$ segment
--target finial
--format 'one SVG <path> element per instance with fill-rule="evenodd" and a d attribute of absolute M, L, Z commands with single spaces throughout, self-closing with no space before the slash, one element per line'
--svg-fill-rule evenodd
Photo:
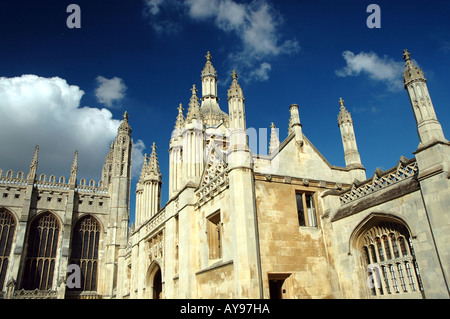
<path fill-rule="evenodd" d="M 403 58 L 405 61 L 405 62 L 411 59 L 410 56 L 411 55 L 406 48 L 404 51 L 403 49 Z"/>
<path fill-rule="evenodd" d="M 210 51 L 207 51 L 207 55 L 205 56 L 207 60 L 207 61 L 211 61 L 212 55 L 211 57 Z"/>
<path fill-rule="evenodd" d="M 73 166 L 77 165 L 78 157 L 78 150 L 76 150 L 74 156 L 73 162 Z"/>
<path fill-rule="evenodd" d="M 271 122 L 271 126 L 269 127 L 273 128 L 277 128 L 276 127 L 273 122 Z"/>
<path fill-rule="evenodd" d="M 157 147 L 156 146 L 155 142 L 153 142 L 152 147 L 152 152 L 155 152 Z"/>
<path fill-rule="evenodd" d="M 128 121 L 128 113 L 126 110 L 123 115 L 123 117 L 124 121 Z"/>
<path fill-rule="evenodd" d="M 194 83 L 191 89 L 192 93 L 192 95 L 197 95 L 195 94 L 199 91 L 196 89 L 196 85 Z"/>
<path fill-rule="evenodd" d="M 149 158 L 148 157 L 146 152 L 144 155 L 144 164 L 146 164 Z"/>
<path fill-rule="evenodd" d="M 231 75 L 233 80 L 237 80 L 238 76 L 238 73 L 237 75 L 236 70 L 233 70 L 232 74 Z"/>
<path fill-rule="evenodd" d="M 74 156 L 72 165 L 71 169 L 70 178 L 70 183 L 74 183 L 76 179 L 76 176 L 78 168 L 78 150 L 76 150 Z"/>
<path fill-rule="evenodd" d="M 342 97 L 340 97 L 339 102 L 341 108 L 344 108 L 344 99 L 343 101 Z"/>

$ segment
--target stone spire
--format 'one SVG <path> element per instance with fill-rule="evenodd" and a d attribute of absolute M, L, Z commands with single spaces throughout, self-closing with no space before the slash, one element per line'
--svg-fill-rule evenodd
<path fill-rule="evenodd" d="M 200 113 L 200 106 L 199 101 L 197 95 L 198 90 L 196 88 L 195 84 L 193 84 L 192 90 L 191 88 L 192 93 L 189 104 L 188 112 L 186 118 L 186 120 L 188 123 L 192 121 L 192 119 L 199 119 L 201 118 Z"/>
<path fill-rule="evenodd" d="M 217 78 L 217 73 L 211 61 L 212 59 L 212 57 L 209 51 L 208 51 L 205 57 L 206 57 L 207 60 L 205 64 L 204 68 L 201 73 L 202 78 L 208 76 L 212 76 L 216 78 Z"/>
<path fill-rule="evenodd" d="M 149 163 L 148 161 L 149 172 L 151 172 L 155 174 L 160 176 L 160 170 L 158 161 L 157 157 L 156 148 L 157 148 L 155 142 L 153 142 L 152 147 L 152 152 L 150 156 Z"/>
<path fill-rule="evenodd" d="M 38 157 L 39 145 L 36 145 L 35 148 L 31 163 L 30 162 L 30 167 L 29 172 L 27 178 L 29 180 L 33 180 L 36 178 L 36 174 L 38 163 Z"/>
<path fill-rule="evenodd" d="M 422 70 L 415 65 L 411 59 L 411 55 L 406 48 L 404 51 L 403 49 L 403 58 L 405 62 L 405 70 L 403 74 L 404 83 L 406 89 L 406 85 L 415 80 L 421 80 L 426 82 L 426 79 Z"/>
<path fill-rule="evenodd" d="M 127 111 L 125 111 L 123 115 L 123 120 L 121 124 L 118 129 L 118 132 L 121 133 L 125 133 L 129 135 L 131 135 L 131 131 L 132 131 L 130 126 L 128 122 L 128 118 L 129 116 Z"/>
<path fill-rule="evenodd" d="M 360 157 L 357 146 L 356 141 L 354 130 L 353 123 L 350 112 L 347 111 L 344 105 L 344 101 L 341 97 L 339 100 L 340 110 L 338 117 L 338 125 L 340 128 L 344 151 L 346 167 L 352 166 L 362 166 Z"/>
<path fill-rule="evenodd" d="M 139 182 L 143 182 L 148 180 L 159 181 L 161 180 L 161 175 L 158 160 L 157 158 L 156 147 L 155 143 L 153 143 L 152 148 L 152 152 L 149 159 L 145 153 L 144 157 L 144 162 L 142 168 L 140 177 Z"/>
<path fill-rule="evenodd" d="M 76 150 L 74 156 L 73 162 L 72 164 L 70 176 L 69 181 L 70 184 L 75 184 L 76 180 L 76 178 L 78 167 L 78 150 Z"/>
<path fill-rule="evenodd" d="M 183 113 L 184 109 L 182 106 L 182 103 L 180 103 L 178 109 L 177 107 L 178 113 L 175 124 L 175 129 L 181 129 L 183 126 L 185 121 Z"/>
<path fill-rule="evenodd" d="M 352 117 L 351 119 L 351 114 L 347 111 L 344 105 L 344 100 L 340 96 L 339 103 L 340 107 L 340 111 L 338 117 L 338 126 L 339 126 L 345 122 L 347 122 L 351 124 L 353 124 Z"/>
<path fill-rule="evenodd" d="M 228 90 L 229 115 L 230 123 L 230 128 L 239 128 L 245 130 L 246 128 L 245 108 L 244 104 L 245 100 L 242 90 L 238 82 L 238 75 L 234 69 L 231 75 L 232 79 L 231 87 Z"/>
<path fill-rule="evenodd" d="M 202 95 L 201 102 L 202 100 L 200 111 L 202 119 L 206 126 L 212 126 L 216 125 L 221 122 L 227 122 L 228 118 L 227 114 L 221 110 L 218 103 L 219 99 L 217 95 L 217 73 L 213 66 L 211 61 L 212 59 L 210 52 L 208 51 L 206 58 L 207 60 L 203 70 L 201 73 L 202 87 Z"/>
<path fill-rule="evenodd" d="M 403 50 L 403 58 L 405 62 L 405 69 L 403 75 L 405 89 L 407 90 L 410 100 L 416 121 L 420 143 L 419 147 L 430 143 L 434 141 L 446 142 L 441 125 L 437 119 L 432 101 L 426 83 L 427 81 L 422 70 L 415 65 L 411 59 L 411 55 L 407 50 Z"/>
<path fill-rule="evenodd" d="M 269 155 L 272 154 L 279 149 L 280 142 L 278 136 L 276 127 L 272 121 L 271 126 L 271 133 L 269 147 Z"/>

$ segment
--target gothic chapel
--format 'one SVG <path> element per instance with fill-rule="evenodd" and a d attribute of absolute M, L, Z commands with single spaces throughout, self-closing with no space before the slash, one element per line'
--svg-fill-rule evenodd
<path fill-rule="evenodd" d="M 74 157 L 69 179 L 38 174 L 38 145 L 33 154 L 28 174 L 0 170 L 0 298 L 121 298 L 275 298 L 449 298 L 450 248 L 450 146 L 438 121 L 423 72 L 413 62 L 408 51 L 404 49 L 405 71 L 402 75 L 416 121 L 419 143 L 413 158 L 400 157 L 390 170 L 377 169 L 372 177 L 367 177 L 358 149 L 352 118 L 341 97 L 336 106 L 345 157 L 345 167 L 334 166 L 328 162 L 303 133 L 298 104 L 289 105 L 289 136 L 283 141 L 279 140 L 276 127 L 272 122 L 268 155 L 253 154 L 249 149 L 244 96 L 235 71 L 228 92 L 228 114 L 220 108 L 217 90 L 218 78 L 209 51 L 201 75 L 201 97 L 193 84 L 187 112 L 180 103 L 169 145 L 169 194 L 167 203 L 161 208 L 161 174 L 154 143 L 150 157 L 145 156 L 136 191 L 135 223 L 129 227 L 130 174 L 132 142 L 127 112 L 104 162 L 101 182 L 77 180 L 77 151 Z M 82 271 L 79 287 L 68 284 L 68 275 L 73 264 Z"/>

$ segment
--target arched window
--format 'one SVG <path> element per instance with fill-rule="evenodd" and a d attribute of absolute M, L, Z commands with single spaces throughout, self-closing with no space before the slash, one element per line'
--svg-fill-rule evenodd
<path fill-rule="evenodd" d="M 41 215 L 34 219 L 29 229 L 28 246 L 27 255 L 25 260 L 25 264 L 22 287 L 27 290 L 32 290 L 36 289 L 43 290 L 47 290 L 51 289 L 54 276 L 55 266 L 55 262 L 57 251 L 60 226 L 55 216 L 48 212 Z"/>
<path fill-rule="evenodd" d="M 417 263 L 414 256 L 411 238 L 408 229 L 402 223 L 391 221 L 379 220 L 377 221 L 371 221 L 368 229 L 363 230 L 358 237 L 357 242 L 357 247 L 361 250 L 362 261 L 368 273 L 369 278 L 365 283 L 369 288 L 372 295 L 379 295 L 399 294 L 416 292 L 424 290 L 422 284 Z"/>
<path fill-rule="evenodd" d="M 80 266 L 81 274 L 81 288 L 73 290 L 90 291 L 97 291 L 98 252 L 99 248 L 100 226 L 94 217 L 90 216 L 86 216 L 78 220 L 73 230 L 72 249 L 70 264 L 76 264 Z"/>
<path fill-rule="evenodd" d="M 0 212 L 0 291 L 2 291 L 5 283 L 6 274 L 10 260 L 9 260 L 16 224 L 13 215 L 6 210 L 2 209 Z"/>

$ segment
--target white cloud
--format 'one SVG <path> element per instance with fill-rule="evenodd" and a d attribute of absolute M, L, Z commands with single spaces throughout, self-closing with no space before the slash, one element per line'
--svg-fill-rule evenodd
<path fill-rule="evenodd" d="M 162 6 L 168 9 L 180 11 L 178 16 L 183 16 L 183 7 L 189 18 L 198 21 L 213 23 L 219 30 L 234 34 L 237 38 L 236 49 L 229 54 L 229 62 L 233 68 L 238 69 L 241 73 L 254 74 L 248 79 L 259 80 L 267 80 L 269 68 L 265 68 L 261 78 L 254 75 L 263 72 L 262 65 L 268 65 L 271 58 L 281 55 L 297 53 L 301 47 L 296 39 L 282 40 L 280 28 L 283 22 L 281 15 L 267 0 L 255 0 L 251 2 L 238 2 L 234 0 L 172 0 L 162 3 L 156 0 L 145 0 L 145 6 L 144 10 L 152 25 L 157 32 L 165 27 L 162 26 L 177 23 L 173 21 L 169 21 L 160 14 Z M 149 17 L 150 13 L 154 14 Z"/>
<path fill-rule="evenodd" d="M 263 62 L 258 69 L 256 69 L 250 73 L 249 78 L 251 79 L 255 79 L 261 81 L 265 81 L 269 79 L 269 77 L 268 73 L 271 69 L 271 65 L 269 63 L 265 62 Z"/>
<path fill-rule="evenodd" d="M 190 17 L 194 19 L 204 19 L 213 18 L 216 26 L 223 31 L 233 31 L 242 43 L 242 50 L 234 54 L 233 56 L 246 63 L 253 66 L 252 61 L 265 59 L 282 54 L 290 54 L 298 52 L 300 46 L 296 40 L 289 40 L 282 42 L 280 35 L 280 27 L 283 21 L 281 15 L 266 1 L 254 1 L 250 3 L 238 3 L 232 0 L 216 0 L 212 1 L 202 0 L 187 0 L 185 3 L 189 10 Z"/>
<path fill-rule="evenodd" d="M 148 9 L 148 13 L 152 14 L 153 15 L 157 15 L 160 11 L 160 7 L 163 2 L 163 0 L 145 0 L 145 4 L 147 9 Z"/>
<path fill-rule="evenodd" d="M 103 104 L 109 107 L 114 107 L 116 102 L 118 102 L 124 98 L 125 92 L 127 88 L 122 79 L 115 77 L 111 78 L 113 79 L 108 79 L 102 76 L 98 76 L 96 79 L 99 86 L 98 87 L 95 92 L 98 102 Z"/>
<path fill-rule="evenodd" d="M 185 4 L 188 8 L 188 13 L 190 17 L 196 19 L 200 19 L 209 18 L 214 16 L 217 15 L 217 11 L 219 4 L 219 0 L 185 0 Z"/>
<path fill-rule="evenodd" d="M 342 53 L 347 65 L 340 69 L 335 71 L 337 75 L 341 77 L 352 76 L 357 76 L 362 73 L 368 75 L 370 79 L 383 82 L 387 85 L 389 90 L 395 91 L 403 88 L 402 79 L 402 75 L 404 68 L 404 64 L 386 56 L 380 58 L 376 53 L 372 52 L 367 53 L 361 52 L 356 55 L 352 52 L 347 50 Z"/>
<path fill-rule="evenodd" d="M 165 11 L 170 10 L 176 10 L 182 7 L 182 3 L 177 0 L 144 0 L 144 5 L 143 14 L 149 21 L 151 26 L 158 35 L 171 34 L 175 34 L 181 31 L 181 25 L 176 21 L 174 21 L 164 15 Z"/>
<path fill-rule="evenodd" d="M 40 148 L 39 153 L 38 173 L 44 173 L 50 175 L 69 177 L 73 157 L 75 150 L 79 150 L 78 178 L 94 179 L 98 181 L 101 176 L 101 169 L 110 144 L 114 139 L 121 121 L 113 119 L 110 111 L 104 108 L 100 109 L 85 106 L 80 108 L 80 102 L 84 92 L 77 86 L 68 84 L 65 80 L 58 77 L 45 78 L 34 75 L 23 75 L 19 77 L 8 78 L 0 77 L 0 117 L 2 121 L 0 128 L 0 168 L 5 172 L 10 169 L 16 172 L 22 170 L 27 174 L 35 145 L 39 144 Z"/>

